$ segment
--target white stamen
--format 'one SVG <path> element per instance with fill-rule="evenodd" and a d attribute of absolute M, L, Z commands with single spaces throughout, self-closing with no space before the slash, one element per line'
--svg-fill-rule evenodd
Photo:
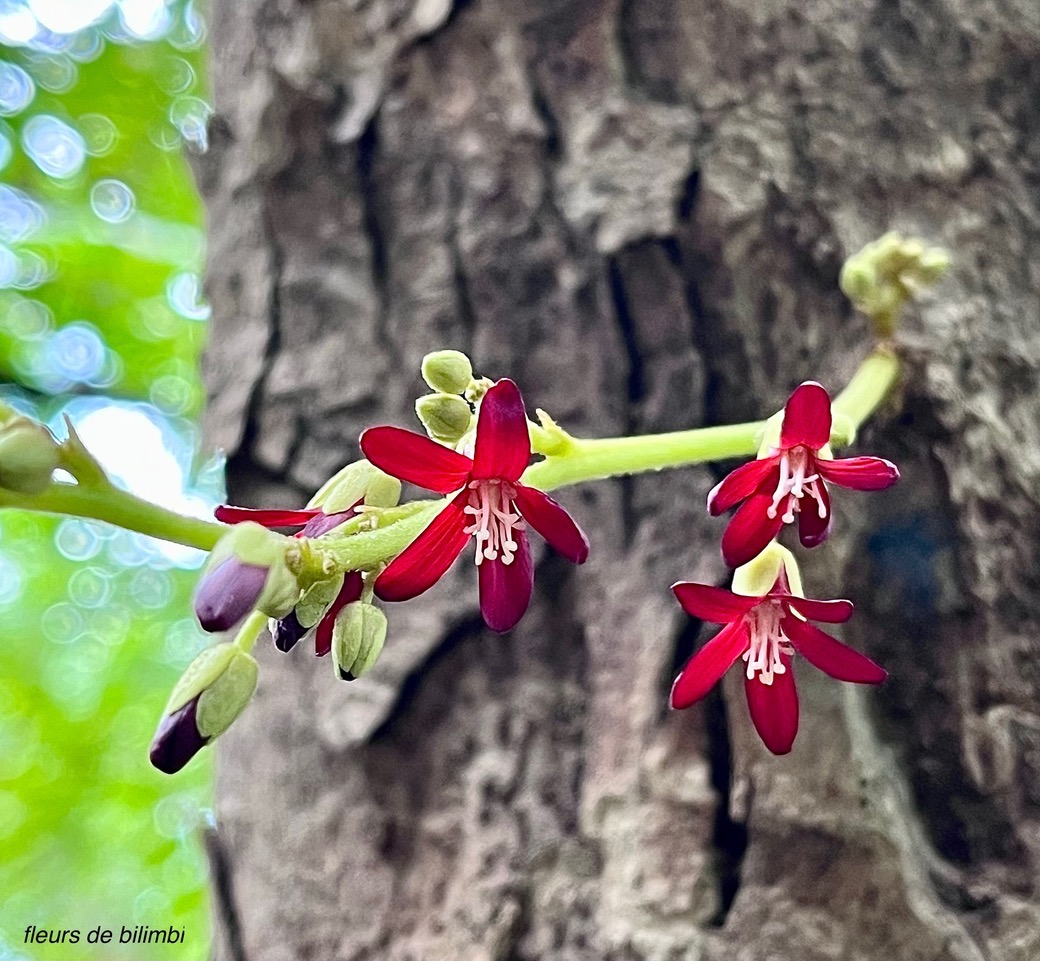
<path fill-rule="evenodd" d="M 822 519 L 826 517 L 827 511 L 821 487 L 822 481 L 818 473 L 807 474 L 812 460 L 809 451 L 803 446 L 799 446 L 785 451 L 781 454 L 779 480 L 771 504 L 767 509 L 767 516 L 772 519 L 776 517 L 781 505 L 786 501 L 786 508 L 782 516 L 783 523 L 792 523 L 801 509 L 801 498 L 806 495 L 816 502 L 818 515 Z"/>
<path fill-rule="evenodd" d="M 771 686 L 775 675 L 786 673 L 787 669 L 781 658 L 781 654 L 793 655 L 794 650 L 787 638 L 783 634 L 780 626 L 783 614 L 778 603 L 766 600 L 754 607 L 747 615 L 750 631 L 750 641 L 748 649 L 742 656 L 747 663 L 746 676 L 751 681 L 757 672 L 761 683 Z"/>
<path fill-rule="evenodd" d="M 465 529 L 465 533 L 473 536 L 477 543 L 474 562 L 479 566 L 484 560 L 500 560 L 505 566 L 513 562 L 518 545 L 514 532 L 523 530 L 526 526 L 512 504 L 517 492 L 511 485 L 497 478 L 470 481 L 468 486 L 471 492 L 469 505 L 464 508 L 464 513 L 473 515 L 474 523 Z"/>

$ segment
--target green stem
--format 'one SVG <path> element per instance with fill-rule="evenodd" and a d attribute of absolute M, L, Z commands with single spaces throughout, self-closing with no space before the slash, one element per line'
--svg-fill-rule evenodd
<path fill-rule="evenodd" d="M 835 415 L 843 415 L 849 418 L 855 428 L 860 427 L 882 402 L 898 381 L 901 366 L 898 358 L 891 348 L 881 343 L 862 363 L 846 387 L 833 401 L 832 408 Z"/>
<path fill-rule="evenodd" d="M 267 616 L 258 611 L 253 611 L 241 625 L 235 637 L 234 644 L 246 653 L 250 652 L 263 632 L 268 622 Z"/>
<path fill-rule="evenodd" d="M 523 483 L 546 491 L 570 484 L 641 472 L 658 470 L 755 454 L 764 422 L 753 422 L 734 425 L 703 428 L 662 434 L 590 440 L 571 438 L 566 454 L 549 457 L 530 466 L 522 477 Z"/>
<path fill-rule="evenodd" d="M 224 524 L 181 515 L 113 487 L 98 488 L 62 483 L 55 483 L 40 494 L 24 495 L 0 489 L 0 506 L 90 518 L 105 521 L 120 527 L 158 538 L 207 551 L 211 551 L 227 528 Z"/>

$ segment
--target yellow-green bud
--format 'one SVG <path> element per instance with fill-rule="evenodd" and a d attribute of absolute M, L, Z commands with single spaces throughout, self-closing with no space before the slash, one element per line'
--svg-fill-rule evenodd
<path fill-rule="evenodd" d="M 873 319 L 880 334 L 889 335 L 902 308 L 919 292 L 935 283 L 948 268 L 950 261 L 948 254 L 943 249 L 927 247 L 919 238 L 906 238 L 896 232 L 889 232 L 847 259 L 841 271 L 840 286 L 855 306 Z"/>
<path fill-rule="evenodd" d="M 216 680 L 200 694 L 196 714 L 196 722 L 199 733 L 206 738 L 212 738 L 224 732 L 242 712 L 248 704 L 256 688 L 258 672 L 257 663 L 253 657 L 236 647 L 224 670 Z"/>
<path fill-rule="evenodd" d="M 23 494 L 37 494 L 46 489 L 52 482 L 53 471 L 60 465 L 59 447 L 54 437 L 46 427 L 25 417 L 17 416 L 6 423 L 0 430 L 0 487 Z"/>
<path fill-rule="evenodd" d="M 473 372 L 471 362 L 465 354 L 454 350 L 444 350 L 427 354 L 422 361 L 422 378 L 434 390 L 452 394 L 461 394 L 466 390 L 473 378 Z"/>
<path fill-rule="evenodd" d="M 415 403 L 416 414 L 431 437 L 449 444 L 455 444 L 469 429 L 472 418 L 472 411 L 468 402 L 457 394 L 435 393 L 422 396 Z"/>
<path fill-rule="evenodd" d="M 215 645 L 204 650 L 190 663 L 174 687 L 164 710 L 164 714 L 171 714 L 198 695 L 214 683 L 224 671 L 239 649 L 231 641 Z"/>
<path fill-rule="evenodd" d="M 358 601 L 347 605 L 337 615 L 334 625 L 332 647 L 333 663 L 337 676 L 345 680 L 353 680 L 361 676 L 375 664 L 383 648 L 387 631 L 387 621 L 382 611 L 370 603 Z"/>
<path fill-rule="evenodd" d="M 319 581 L 305 591 L 295 608 L 296 617 L 302 627 L 308 630 L 317 625 L 342 589 L 345 577 L 342 572 L 328 580 Z"/>
<path fill-rule="evenodd" d="M 326 482 L 310 501 L 310 507 L 321 507 L 325 513 L 332 514 L 347 510 L 362 500 L 367 506 L 382 507 L 392 507 L 398 504 L 402 485 L 399 480 L 386 474 L 366 460 L 362 459 L 347 465 Z"/>

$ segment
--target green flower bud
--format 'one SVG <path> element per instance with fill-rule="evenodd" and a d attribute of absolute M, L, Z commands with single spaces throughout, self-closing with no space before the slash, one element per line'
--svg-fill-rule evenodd
<path fill-rule="evenodd" d="M 345 680 L 353 680 L 361 676 L 375 664 L 383 648 L 387 631 L 386 617 L 380 609 L 363 600 L 346 605 L 337 615 L 334 626 L 332 650 L 334 668 L 338 677 Z"/>
<path fill-rule="evenodd" d="M 325 483 L 311 500 L 310 507 L 320 507 L 328 515 L 348 510 L 361 500 L 368 506 L 381 507 L 392 507 L 398 505 L 402 482 L 380 470 L 365 459 L 347 465 Z"/>
<path fill-rule="evenodd" d="M 416 413 L 427 432 L 432 438 L 454 445 L 469 429 L 472 419 L 472 411 L 468 402 L 459 395 L 443 393 L 434 393 L 418 398 L 415 404 Z"/>
<path fill-rule="evenodd" d="M 219 678 L 235 655 L 236 647 L 232 642 L 224 642 L 203 650 L 188 666 L 174 687 L 167 703 L 164 714 L 171 714 L 208 688 Z"/>
<path fill-rule="evenodd" d="M 473 378 L 473 372 L 471 362 L 465 354 L 454 350 L 444 350 L 427 354 L 422 361 L 422 378 L 433 390 L 451 394 L 461 394 L 466 390 Z"/>
<path fill-rule="evenodd" d="M 0 487 L 23 494 L 37 494 L 46 489 L 52 482 L 53 471 L 60 465 L 60 452 L 56 440 L 47 428 L 25 417 L 17 416 L 9 421 L 0 428 Z"/>
<path fill-rule="evenodd" d="M 950 261 L 948 254 L 943 249 L 927 247 L 919 238 L 907 238 L 896 232 L 890 232 L 865 247 L 847 260 L 841 271 L 840 286 L 855 306 L 874 320 L 880 335 L 886 336 L 892 333 L 897 318 L 903 307 L 919 293 L 936 282 L 948 268 Z"/>
<path fill-rule="evenodd" d="M 855 303 L 861 302 L 867 298 L 877 281 L 876 274 L 872 266 L 856 258 L 851 258 L 843 265 L 839 279 L 839 286 L 848 298 Z"/>
<path fill-rule="evenodd" d="M 295 609 L 297 618 L 301 626 L 307 630 L 317 625 L 338 595 L 344 583 L 344 574 L 341 573 L 331 579 L 317 582 L 305 592 L 297 604 Z"/>
<path fill-rule="evenodd" d="M 165 773 L 176 773 L 213 738 L 224 732 L 246 707 L 256 687 L 258 669 L 255 659 L 232 643 L 223 643 L 202 652 L 187 668 L 171 694 L 152 744 L 150 753 L 152 764 Z"/>
<path fill-rule="evenodd" d="M 218 678 L 200 694 L 196 714 L 196 722 L 199 733 L 206 738 L 212 738 L 224 732 L 243 711 L 251 699 L 257 685 L 258 667 L 254 658 L 236 647 L 233 655 Z"/>

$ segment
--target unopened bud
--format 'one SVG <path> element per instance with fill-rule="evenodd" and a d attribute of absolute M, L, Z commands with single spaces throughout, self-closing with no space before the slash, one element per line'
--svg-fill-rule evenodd
<path fill-rule="evenodd" d="M 469 429 L 472 419 L 472 411 L 468 402 L 457 394 L 435 393 L 418 398 L 415 404 L 416 413 L 429 435 L 435 439 L 454 445 Z"/>
<path fill-rule="evenodd" d="M 152 764 L 165 773 L 177 773 L 207 743 L 227 729 L 248 703 L 255 689 L 257 676 L 257 664 L 253 658 L 233 644 L 224 643 L 205 650 L 189 665 L 172 692 L 151 746 L 150 757 Z"/>
<path fill-rule="evenodd" d="M 311 506 L 320 507 L 327 515 L 349 510 L 359 503 L 377 507 L 392 507 L 398 504 L 402 485 L 399 480 L 388 475 L 366 460 L 362 459 L 347 465 L 325 483 L 311 500 Z"/>
<path fill-rule="evenodd" d="M 905 237 L 897 232 L 889 232 L 850 257 L 843 266 L 840 277 L 841 288 L 857 308 L 873 319 L 880 334 L 887 335 L 892 333 L 896 319 L 904 306 L 923 290 L 937 282 L 950 265 L 949 255 L 940 248 L 929 247 L 919 238 Z"/>
<path fill-rule="evenodd" d="M 228 630 L 255 608 L 270 617 L 282 618 L 293 609 L 300 594 L 297 578 L 287 566 L 286 557 L 293 544 L 292 540 L 250 521 L 233 526 L 222 538 L 212 553 L 195 595 L 195 610 L 202 627 L 210 632 Z"/>
<path fill-rule="evenodd" d="M 386 617 L 380 609 L 369 603 L 358 601 L 344 607 L 337 615 L 333 631 L 333 643 L 332 648 L 334 668 L 340 679 L 351 681 L 361 676 L 375 664 L 383 648 L 387 631 Z"/>
<path fill-rule="evenodd" d="M 59 447 L 54 437 L 46 427 L 27 418 L 16 416 L 0 427 L 0 488 L 26 494 L 37 494 L 46 489 L 52 482 L 53 471 L 60 465 Z"/>
<path fill-rule="evenodd" d="M 465 354 L 454 350 L 444 350 L 427 354 L 422 361 L 422 378 L 433 390 L 451 394 L 461 394 L 466 390 L 473 378 L 473 372 L 471 362 Z"/>

